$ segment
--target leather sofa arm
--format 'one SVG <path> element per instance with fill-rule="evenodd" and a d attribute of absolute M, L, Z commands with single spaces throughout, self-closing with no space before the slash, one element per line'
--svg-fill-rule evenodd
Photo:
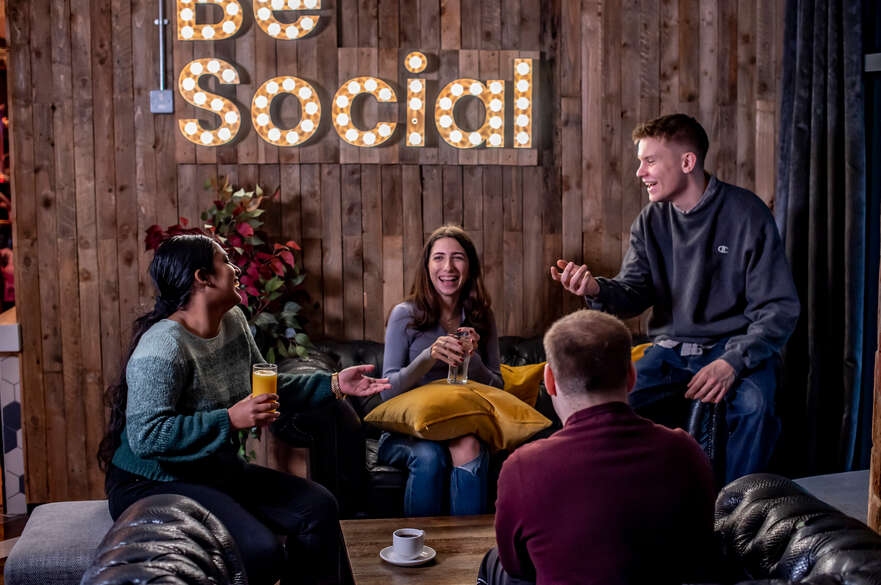
<path fill-rule="evenodd" d="M 864 585 L 881 583 L 881 537 L 864 524 L 816 498 L 789 479 L 770 474 L 752 474 L 731 482 L 719 494 L 716 501 L 715 530 L 729 575 L 736 579 L 755 579 L 762 583 L 799 583 L 815 585 L 839 584 Z"/>
<path fill-rule="evenodd" d="M 236 544 L 224 525 L 206 509 L 195 501 L 183 496 L 165 494 L 147 497 L 130 506 L 116 521 L 98 547 L 95 558 L 82 578 L 81 585 L 117 585 L 143 583 L 178 583 L 192 585 L 227 583 L 235 585 L 247 585 L 247 577 Z"/>

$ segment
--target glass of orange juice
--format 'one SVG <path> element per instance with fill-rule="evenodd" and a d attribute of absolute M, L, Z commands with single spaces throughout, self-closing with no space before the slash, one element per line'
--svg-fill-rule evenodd
<path fill-rule="evenodd" d="M 252 395 L 255 396 L 263 394 L 273 393 L 277 393 L 277 365 L 268 363 L 257 363 L 252 365 Z"/>

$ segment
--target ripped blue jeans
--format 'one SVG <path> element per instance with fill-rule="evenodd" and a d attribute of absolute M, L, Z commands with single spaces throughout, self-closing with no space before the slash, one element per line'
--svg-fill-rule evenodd
<path fill-rule="evenodd" d="M 481 445 L 481 453 L 477 458 L 461 466 L 453 467 L 450 460 L 450 454 L 446 444 L 394 433 L 386 433 L 381 436 L 378 451 L 378 461 L 383 464 L 409 469 L 404 498 L 404 515 L 408 517 L 419 516 L 433 516 L 446 514 L 448 509 L 450 515 L 465 515 L 486 513 L 487 481 L 489 457 L 485 446 Z"/>

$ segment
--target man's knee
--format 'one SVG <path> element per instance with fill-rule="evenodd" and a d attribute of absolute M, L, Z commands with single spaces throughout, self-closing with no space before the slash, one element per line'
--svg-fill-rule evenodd
<path fill-rule="evenodd" d="M 773 415 L 776 385 L 776 379 L 763 369 L 744 376 L 735 383 L 728 396 L 728 413 L 735 416 L 756 415 Z"/>

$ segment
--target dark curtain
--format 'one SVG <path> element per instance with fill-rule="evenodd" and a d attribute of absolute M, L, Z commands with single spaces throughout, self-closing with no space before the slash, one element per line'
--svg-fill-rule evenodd
<path fill-rule="evenodd" d="M 874 364 L 878 335 L 878 304 L 879 262 L 881 255 L 881 70 L 865 75 L 865 103 L 867 138 L 867 255 L 868 261 L 866 277 L 866 324 L 864 350 L 863 389 L 865 400 L 870 400 L 874 382 Z M 865 54 L 881 53 L 881 2 L 865 2 L 863 25 Z M 863 406 L 861 414 L 861 431 L 858 437 L 857 454 L 862 467 L 867 467 L 872 446 L 871 433 L 873 410 L 870 406 Z"/>
<path fill-rule="evenodd" d="M 856 447 L 865 441 L 861 413 L 872 408 L 871 388 L 863 388 L 863 369 L 873 367 L 864 357 L 864 344 L 875 344 L 864 328 L 866 320 L 877 318 L 866 314 L 868 264 L 879 260 L 867 258 L 866 148 L 863 75 L 862 0 L 789 0 L 786 7 L 775 211 L 802 305 L 802 314 L 784 355 L 784 368 L 777 402 L 784 428 L 776 465 L 780 471 L 795 476 L 840 471 L 867 466 Z"/>

